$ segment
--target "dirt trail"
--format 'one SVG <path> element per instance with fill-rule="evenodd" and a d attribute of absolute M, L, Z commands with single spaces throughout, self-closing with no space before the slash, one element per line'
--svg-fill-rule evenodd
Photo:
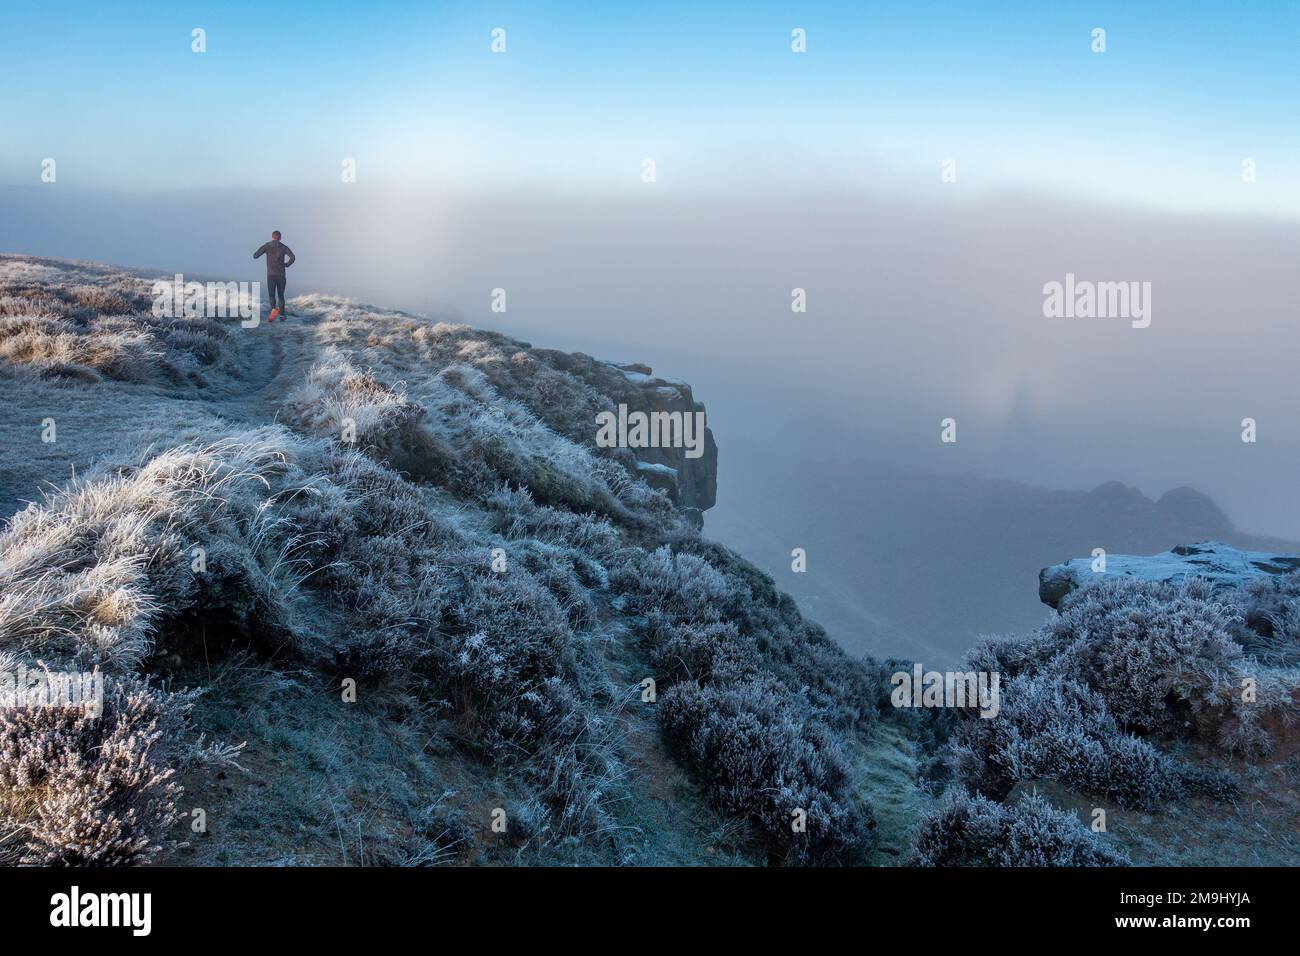
<path fill-rule="evenodd" d="M 188 400 L 207 405 L 212 412 L 232 421 L 256 424 L 274 421 L 278 410 L 288 395 L 302 382 L 315 361 L 319 351 L 313 327 L 323 318 L 321 314 L 296 311 L 290 317 L 269 324 L 265 322 L 252 329 L 238 329 L 231 339 L 240 366 L 247 370 L 244 376 L 214 384 L 209 388 L 184 396 Z"/>

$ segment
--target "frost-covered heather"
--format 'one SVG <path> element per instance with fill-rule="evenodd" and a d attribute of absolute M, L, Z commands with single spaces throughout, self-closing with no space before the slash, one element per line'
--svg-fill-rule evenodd
<path fill-rule="evenodd" d="M 916 837 L 914 861 L 917 865 L 936 867 L 969 866 L 1017 867 L 1068 866 L 1072 867 L 1121 866 L 1128 864 L 1126 856 L 1083 827 L 1073 815 L 1056 809 L 1041 795 L 1030 795 L 1010 806 L 957 789 L 922 820 Z"/>
<path fill-rule="evenodd" d="M 1155 807 L 1163 800 L 1197 792 L 1230 794 L 1234 787 L 1228 776 L 1209 774 L 1178 763 L 1147 740 L 1122 732 L 1098 693 L 1057 676 L 1046 674 L 1020 674 L 1005 683 L 1001 713 L 995 718 L 962 720 L 954 736 L 958 777 L 983 795 L 1002 800 L 1017 782 L 1056 779 L 1079 791 L 1108 799 L 1126 807 Z"/>
<path fill-rule="evenodd" d="M 102 866 L 142 863 L 175 843 L 173 828 L 181 814 L 176 803 L 181 791 L 173 779 L 177 766 L 199 755 L 199 749 L 185 740 L 190 734 L 185 718 L 191 702 L 186 696 L 161 693 L 140 680 L 115 680 L 102 714 L 92 717 L 80 708 L 44 708 L 0 712 L 0 862 L 42 865 Z"/>
<path fill-rule="evenodd" d="M 826 638 L 766 604 L 745 579 L 687 549 L 665 545 L 622 567 L 615 585 L 626 590 L 626 607 L 640 617 L 639 629 L 655 673 L 666 688 L 659 715 L 668 742 L 704 782 L 706 793 L 720 808 L 754 822 L 775 860 L 803 863 L 858 863 L 873 844 L 874 819 L 870 806 L 854 796 L 853 773 L 838 736 L 874 719 L 874 701 L 861 710 L 856 693 L 868 689 L 867 667 L 827 648 L 823 657 L 811 650 Z M 792 816 L 807 813 L 807 832 L 792 832 Z M 838 680 L 831 694 L 813 693 L 810 686 Z"/>
<path fill-rule="evenodd" d="M 1284 618 L 1296 591 L 1293 576 L 1238 590 L 1216 590 L 1195 578 L 1176 586 L 1127 578 L 1107 579 L 1069 594 L 1061 603 L 1059 614 L 1034 633 L 1016 638 L 986 640 L 971 651 L 963 667 L 1002 675 L 1002 712 L 992 720 L 961 712 L 952 736 L 952 757 L 958 786 L 975 792 L 974 802 L 962 796 L 922 826 L 922 861 L 977 858 L 984 850 L 970 850 L 962 841 L 983 847 L 988 831 L 1003 825 L 996 813 L 1015 814 L 1022 806 L 993 812 L 986 801 L 1004 801 L 1017 784 L 1053 779 L 1078 792 L 1121 807 L 1152 809 L 1194 795 L 1228 799 L 1238 791 L 1238 778 L 1228 767 L 1231 756 L 1260 757 L 1273 751 L 1276 734 L 1293 735 L 1300 713 L 1296 698 L 1300 672 L 1277 667 L 1278 651 L 1289 639 L 1275 622 Z M 1173 754 L 1188 745 L 1217 756 L 1192 762 Z M 1260 642 L 1260 624 L 1267 623 L 1276 640 Z"/>
<path fill-rule="evenodd" d="M 1043 674 L 1085 689 L 1122 731 L 1159 740 L 1194 738 L 1217 743 L 1230 751 L 1254 755 L 1267 753 L 1274 744 L 1264 724 L 1290 723 L 1298 713 L 1290 693 L 1297 685 L 1290 674 L 1277 668 L 1271 654 L 1246 653 L 1243 644 L 1256 649 L 1258 636 L 1249 623 L 1265 618 L 1258 610 L 1262 590 L 1216 591 L 1195 578 L 1179 586 L 1114 578 L 1080 590 L 1063 600 L 1059 615 L 1037 632 L 1021 638 L 983 643 L 968 656 L 968 666 L 1001 672 L 1005 678 Z M 1287 579 L 1282 579 L 1274 595 L 1283 604 Z M 1247 701 L 1244 691 L 1249 684 L 1256 699 Z"/>
<path fill-rule="evenodd" d="M 1274 576 L 1251 582 L 1247 585 L 1243 599 L 1244 614 L 1249 630 L 1243 643 L 1253 656 L 1265 663 L 1286 666 L 1300 666 L 1300 572 L 1282 576 Z"/>
<path fill-rule="evenodd" d="M 502 398 L 479 369 L 458 364 L 428 367 L 411 380 L 382 380 L 382 369 L 359 370 L 352 359 L 332 347 L 285 406 L 290 421 L 309 434 L 338 437 L 350 426 L 356 443 L 378 459 L 413 477 L 434 482 L 464 496 L 484 501 L 504 483 L 527 490 L 533 501 L 573 512 L 598 514 L 657 532 L 677 522 L 667 498 L 634 478 L 622 464 L 555 433 L 524 404 Z"/>

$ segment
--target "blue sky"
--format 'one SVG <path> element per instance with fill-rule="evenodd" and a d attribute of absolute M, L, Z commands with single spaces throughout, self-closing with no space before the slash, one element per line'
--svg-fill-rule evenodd
<path fill-rule="evenodd" d="M 954 157 L 962 191 L 1026 190 L 1174 209 L 1300 215 L 1300 6 L 1295 3 L 1043 4 L 868 3 L 442 4 L 426 2 L 306 3 L 55 2 L 0 7 L 0 185 L 36 183 L 43 157 L 57 159 L 61 185 L 130 189 L 311 186 L 337 189 L 342 158 L 356 158 L 360 184 L 454 190 L 540 189 L 590 195 L 641 189 L 641 160 L 654 157 L 661 191 L 800 193 L 831 187 L 882 193 L 939 191 L 939 162 Z M 506 29 L 507 53 L 495 56 L 488 48 L 493 27 Z M 1244 158 L 1256 160 L 1259 182 L 1246 187 L 1239 173 Z M 790 30 L 807 30 L 808 53 L 790 52 Z M 1092 28 L 1107 29 L 1107 53 L 1090 52 Z M 191 53 L 190 30 L 206 29 L 208 52 Z"/>

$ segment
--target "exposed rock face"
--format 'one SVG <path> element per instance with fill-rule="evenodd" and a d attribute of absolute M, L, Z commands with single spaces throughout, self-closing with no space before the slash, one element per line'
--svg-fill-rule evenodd
<path fill-rule="evenodd" d="M 447 326 L 440 339 L 450 351 L 446 360 L 467 363 L 481 371 L 504 397 L 525 405 L 554 431 L 583 446 L 595 447 L 598 430 L 597 416 L 605 411 L 617 414 L 621 405 L 627 412 L 664 413 L 684 416 L 706 412 L 703 404 L 695 400 L 691 386 L 678 380 L 656 377 L 645 364 L 619 364 L 596 359 L 589 355 L 536 347 L 497 332 Z M 688 457 L 686 447 L 618 447 L 602 451 L 620 462 L 630 474 L 665 492 L 686 517 L 702 525 L 702 512 L 715 504 L 718 449 L 706 417 L 699 457 Z"/>
<path fill-rule="evenodd" d="M 703 437 L 703 454 L 696 458 L 688 458 L 686 448 L 651 448 L 635 449 L 639 472 L 654 487 L 659 481 L 675 483 L 675 494 L 670 487 L 668 492 L 681 507 L 702 511 L 712 508 L 716 501 L 717 465 L 718 449 L 711 429 L 706 426 Z M 680 381 L 653 377 L 651 368 L 643 365 L 617 366 L 627 384 L 626 388 L 614 397 L 616 403 L 626 403 L 629 409 L 653 413 L 659 412 L 678 413 L 684 416 L 697 412 L 706 413 L 704 404 L 695 400 L 690 385 Z"/>
<path fill-rule="evenodd" d="M 1151 582 L 1178 583 L 1189 577 L 1201 577 L 1217 588 L 1240 588 L 1253 579 L 1270 575 L 1285 575 L 1300 569 L 1300 554 L 1240 550 L 1214 540 L 1188 546 L 1179 546 L 1166 553 L 1149 556 L 1106 554 L 1106 572 L 1093 572 L 1093 558 L 1077 558 L 1041 569 L 1039 577 L 1039 596 L 1043 603 L 1055 609 L 1066 595 L 1105 574 L 1132 577 Z"/>
<path fill-rule="evenodd" d="M 690 384 L 678 380 L 655 377 L 650 367 L 643 364 L 618 364 L 597 360 L 584 353 L 566 353 L 555 350 L 531 348 L 520 342 L 527 350 L 527 354 L 541 364 L 573 376 L 589 386 L 594 394 L 589 396 L 579 420 L 562 423 L 548 421 L 554 428 L 558 423 L 569 436 L 586 444 L 593 444 L 596 431 L 595 411 L 617 411 L 619 405 L 625 405 L 629 411 L 676 413 L 684 415 L 705 411 L 704 404 L 695 400 Z M 716 503 L 718 449 L 706 416 L 702 456 L 690 459 L 684 447 L 628 448 L 635 472 L 653 486 L 664 489 L 678 506 L 688 511 L 705 511 Z"/>

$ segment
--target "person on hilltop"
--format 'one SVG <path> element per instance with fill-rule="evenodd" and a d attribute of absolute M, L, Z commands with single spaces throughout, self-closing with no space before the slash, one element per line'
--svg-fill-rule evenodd
<path fill-rule="evenodd" d="M 267 259 L 267 285 L 272 309 L 268 321 L 272 323 L 278 315 L 289 316 L 285 302 L 286 275 L 284 271 L 296 261 L 296 256 L 288 246 L 281 242 L 281 232 L 274 230 L 270 241 L 260 246 L 254 254 L 254 259 L 265 255 Z"/>

